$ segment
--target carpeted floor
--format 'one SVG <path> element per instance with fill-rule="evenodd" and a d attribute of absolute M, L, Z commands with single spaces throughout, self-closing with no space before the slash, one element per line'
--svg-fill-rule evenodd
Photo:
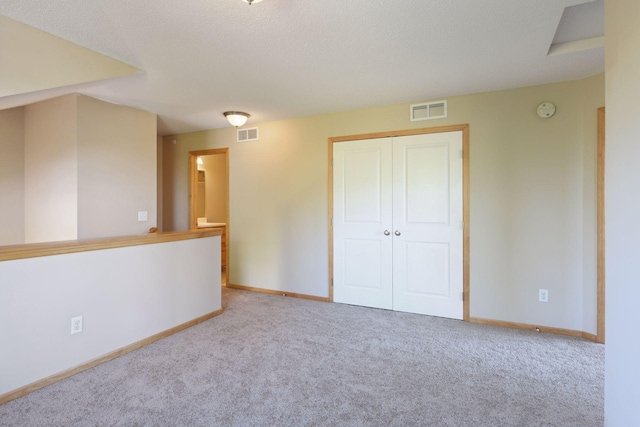
<path fill-rule="evenodd" d="M 0 406 L 0 426 L 404 426 L 603 426 L 604 347 L 584 340 L 473 324 L 451 320 L 343 305 L 317 302 L 222 288 L 225 312 L 216 318 L 9 403 Z"/>

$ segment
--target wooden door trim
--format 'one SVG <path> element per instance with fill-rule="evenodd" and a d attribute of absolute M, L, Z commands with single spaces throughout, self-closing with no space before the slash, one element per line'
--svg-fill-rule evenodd
<path fill-rule="evenodd" d="M 464 224 L 463 231 L 463 321 L 469 321 L 470 315 L 470 295 L 469 270 L 470 264 L 469 260 L 470 254 L 470 225 L 469 204 L 470 200 L 469 181 L 469 124 L 464 124 L 427 128 L 415 129 L 332 137 L 328 138 L 328 204 L 329 246 L 329 278 L 328 289 L 329 301 L 333 302 L 333 275 L 334 271 L 333 258 L 333 143 L 371 139 L 438 133 L 461 131 L 463 139 L 463 217 Z"/>
<path fill-rule="evenodd" d="M 212 149 L 192 151 L 189 152 L 189 189 L 188 193 L 189 197 L 189 226 L 190 230 L 197 230 L 197 181 L 197 159 L 199 156 L 220 154 L 225 154 L 227 188 L 227 209 L 226 213 L 227 221 L 225 229 L 226 236 L 225 243 L 225 261 L 227 276 L 226 280 L 228 284 L 230 234 L 229 219 L 229 178 L 230 174 L 229 165 L 229 148 L 220 148 L 216 149 Z"/>
<path fill-rule="evenodd" d="M 602 107 L 597 110 L 597 212 L 597 312 L 596 316 L 597 320 L 597 330 L 596 341 L 604 344 L 605 340 L 605 235 L 605 134 L 605 107 Z"/>

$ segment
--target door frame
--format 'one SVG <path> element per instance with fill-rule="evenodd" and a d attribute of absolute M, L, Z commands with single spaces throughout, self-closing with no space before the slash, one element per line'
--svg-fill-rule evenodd
<path fill-rule="evenodd" d="M 462 154 L 463 162 L 463 220 L 464 224 L 463 231 L 463 320 L 468 322 L 470 315 L 469 256 L 470 252 L 469 241 L 470 224 L 469 219 L 469 202 L 470 198 L 469 185 L 469 124 L 463 124 L 428 128 L 415 129 L 333 137 L 328 138 L 328 214 L 329 244 L 329 281 L 328 286 L 329 301 L 333 302 L 333 279 L 334 275 L 333 254 L 333 143 L 361 140 L 438 133 L 461 131 L 462 135 L 463 150 Z"/>
<path fill-rule="evenodd" d="M 188 193 L 189 199 L 189 230 L 197 230 L 197 170 L 197 159 L 199 156 L 223 154 L 225 155 L 227 186 L 227 208 L 226 212 L 227 222 L 225 229 L 226 236 L 225 253 L 225 261 L 227 275 L 229 270 L 229 253 L 230 229 L 229 224 L 230 220 L 229 213 L 229 178 L 230 174 L 229 167 L 229 148 L 220 148 L 216 149 L 211 149 L 194 151 L 190 151 L 188 160 L 189 164 L 189 189 Z"/>

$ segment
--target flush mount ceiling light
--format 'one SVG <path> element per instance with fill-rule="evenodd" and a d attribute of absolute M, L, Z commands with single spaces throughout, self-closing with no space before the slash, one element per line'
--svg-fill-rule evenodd
<path fill-rule="evenodd" d="M 250 114 L 244 112 L 232 111 L 228 111 L 223 113 L 231 125 L 238 127 L 244 125 L 250 116 Z"/>
<path fill-rule="evenodd" d="M 242 0 L 244 1 L 250 5 L 253 3 L 257 3 L 263 0 Z"/>

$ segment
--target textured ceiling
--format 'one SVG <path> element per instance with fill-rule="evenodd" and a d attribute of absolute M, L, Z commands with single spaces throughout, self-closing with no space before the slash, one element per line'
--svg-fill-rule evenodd
<path fill-rule="evenodd" d="M 604 71 L 604 49 L 600 48 L 554 56 L 546 56 L 565 8 L 590 1 L 580 0 L 323 0 L 319 1 L 267 0 L 251 5 L 238 0 L 4 0 L 0 1 L 1 14 L 144 70 L 145 74 L 0 98 L 0 108 L 8 108 L 71 92 L 79 92 L 106 100 L 147 110 L 159 114 L 159 133 L 166 134 L 230 126 L 221 114 L 228 109 L 252 113 L 250 123 L 322 114 L 361 108 L 584 78 Z"/>

